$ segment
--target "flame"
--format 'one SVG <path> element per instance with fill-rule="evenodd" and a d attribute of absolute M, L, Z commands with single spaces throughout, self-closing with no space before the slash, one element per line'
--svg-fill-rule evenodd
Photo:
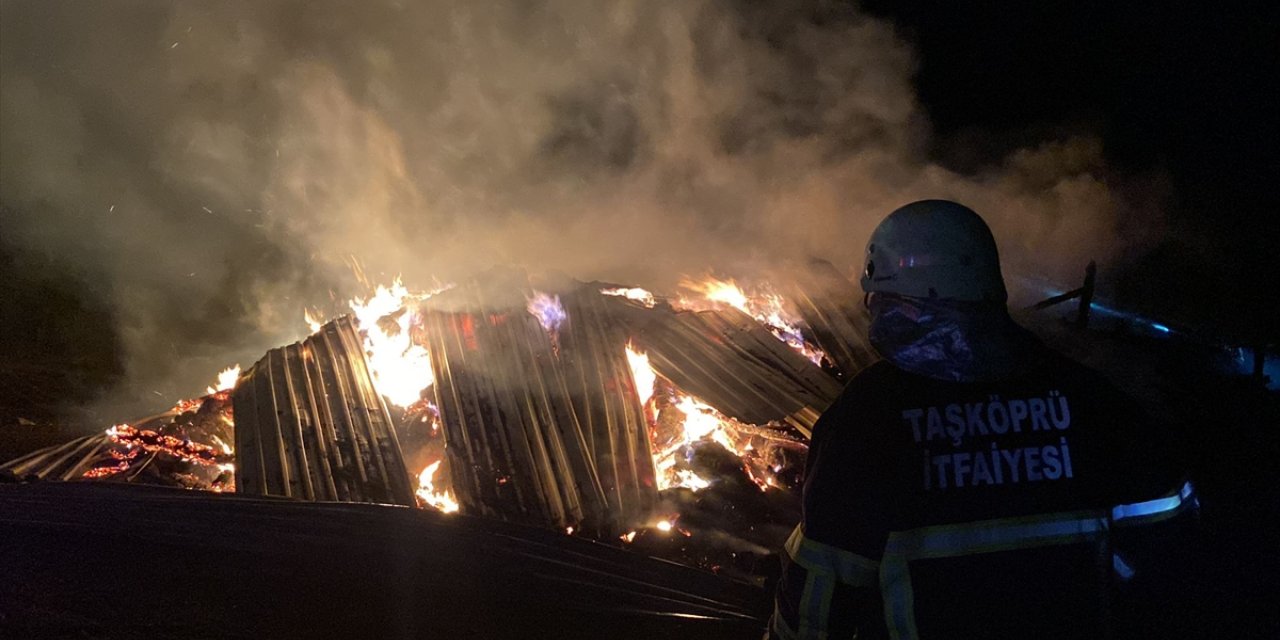
<path fill-rule="evenodd" d="M 416 494 L 422 502 L 444 513 L 452 513 L 459 511 L 459 505 L 450 490 L 446 489 L 436 491 L 434 484 L 434 477 L 443 461 L 438 460 L 426 466 L 419 475 L 419 485 Z"/>
<path fill-rule="evenodd" d="M 674 531 L 686 537 L 691 537 L 692 533 L 686 529 L 676 526 L 680 516 L 676 514 L 661 518 L 653 525 L 656 529 L 664 534 L 668 534 Z"/>
<path fill-rule="evenodd" d="M 534 292 L 534 296 L 528 299 L 527 309 L 529 313 L 535 317 L 546 331 L 554 335 L 558 332 L 560 327 L 568 316 L 561 303 L 558 295 L 554 296 L 539 292 Z"/>
<path fill-rule="evenodd" d="M 373 295 L 366 299 L 356 298 L 349 303 L 364 337 L 364 345 L 375 384 L 379 392 L 395 405 L 404 408 L 419 400 L 421 391 L 435 382 L 427 349 L 413 343 L 410 329 L 415 318 L 413 303 L 429 298 L 434 293 L 422 294 L 410 293 L 397 276 L 391 286 L 379 285 Z"/>
<path fill-rule="evenodd" d="M 323 316 L 318 312 L 313 314 L 311 310 L 304 308 L 304 320 L 308 326 L 312 335 L 320 331 L 324 323 L 322 319 Z"/>
<path fill-rule="evenodd" d="M 601 289 L 600 293 L 604 295 L 622 297 L 639 303 L 648 308 L 653 308 L 656 304 L 656 299 L 654 295 L 646 289 L 635 287 L 618 287 Z"/>
<path fill-rule="evenodd" d="M 224 454 L 229 455 L 234 455 L 234 448 L 216 435 L 210 435 L 215 444 L 221 448 Z"/>
<path fill-rule="evenodd" d="M 674 514 L 670 515 L 662 516 L 650 524 L 641 527 L 642 530 L 647 531 L 655 530 L 664 535 L 668 535 L 675 532 L 686 537 L 692 537 L 692 532 L 682 527 L 678 526 L 679 514 Z M 632 544 L 641 532 L 637 530 L 632 530 L 619 536 L 620 540 L 627 544 Z"/>
<path fill-rule="evenodd" d="M 427 411 L 420 417 L 424 421 L 431 421 L 430 414 L 437 414 L 433 404 L 422 401 L 422 392 L 433 384 L 435 380 L 429 353 L 425 347 L 414 342 L 412 330 L 417 319 L 417 304 L 452 287 L 447 285 L 425 293 L 410 291 L 398 276 L 390 285 L 378 285 L 367 298 L 357 297 L 348 302 L 364 340 L 364 347 L 376 390 L 392 404 L 413 412 L 416 406 Z M 416 493 L 423 505 L 428 505 L 446 513 L 458 512 L 459 506 L 448 486 L 448 478 L 436 478 L 442 459 L 425 467 L 419 476 L 419 486 Z M 314 333 L 322 327 L 317 315 L 304 308 L 304 317 Z M 351 263 L 359 278 L 363 276 L 358 261 L 353 258 Z M 432 433 L 438 434 L 439 426 L 432 420 Z"/>
<path fill-rule="evenodd" d="M 750 299 L 734 279 L 722 280 L 709 276 L 704 281 L 698 282 L 686 279 L 680 283 L 681 287 L 700 293 L 710 302 L 728 305 L 737 309 L 749 315 L 754 315 L 749 308 Z M 690 302 L 682 298 L 681 302 L 683 306 L 691 306 Z"/>
<path fill-rule="evenodd" d="M 699 442 L 714 442 L 743 459 L 743 472 L 763 491 L 777 485 L 772 475 L 781 469 L 770 467 L 765 456 L 753 446 L 749 427 L 720 413 L 700 399 L 673 389 L 671 395 L 663 399 L 666 408 L 677 411 L 682 417 L 675 432 L 664 429 L 660 433 L 656 397 L 658 374 L 652 368 L 646 353 L 638 351 L 630 341 L 626 347 L 627 358 L 641 403 L 647 410 L 658 490 L 686 488 L 696 492 L 710 486 L 711 482 L 679 463 L 692 457 L 692 445 Z"/>
<path fill-rule="evenodd" d="M 172 409 L 174 411 L 180 413 L 194 412 L 199 410 L 203 405 L 205 397 L 199 397 L 201 398 L 183 399 L 178 400 Z"/>
<path fill-rule="evenodd" d="M 631 371 L 639 401 L 642 405 L 646 405 L 654 393 L 657 375 L 651 367 L 647 353 L 638 351 L 629 340 L 626 346 L 626 355 Z"/>
<path fill-rule="evenodd" d="M 240 365 L 236 364 L 221 371 L 217 377 L 217 381 L 214 386 L 207 387 L 206 392 L 209 395 L 234 389 L 241 371 Z"/>
<path fill-rule="evenodd" d="M 783 342 L 815 364 L 821 365 L 825 355 L 822 350 L 806 341 L 802 332 L 800 319 L 787 310 L 786 301 L 767 284 L 762 284 L 754 288 L 750 295 L 732 279 L 724 280 L 709 276 L 700 282 L 686 279 L 680 283 L 681 287 L 701 294 L 705 302 L 682 297 L 678 301 L 676 306 L 680 309 L 697 311 L 724 305 L 732 307 L 755 319 L 762 324 L 778 339 Z"/>

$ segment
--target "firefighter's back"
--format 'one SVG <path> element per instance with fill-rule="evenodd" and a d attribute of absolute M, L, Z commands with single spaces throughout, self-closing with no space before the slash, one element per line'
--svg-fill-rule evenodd
<path fill-rule="evenodd" d="M 1092 372 L 1039 346 L 1028 357 L 1031 364 L 1009 379 L 980 382 L 946 382 L 909 373 L 882 361 L 856 377 L 814 438 L 814 453 L 806 491 L 805 536 L 823 543 L 874 555 L 881 543 L 879 580 L 887 631 L 899 637 L 1099 637 L 1123 630 L 1142 604 L 1130 596 L 1141 593 L 1144 574 L 1159 575 L 1168 563 L 1150 550 L 1170 543 L 1169 527 L 1151 527 L 1183 512 L 1194 502 L 1187 483 L 1165 455 L 1163 440 L 1133 403 Z M 859 522 L 840 514 L 864 513 Z"/>

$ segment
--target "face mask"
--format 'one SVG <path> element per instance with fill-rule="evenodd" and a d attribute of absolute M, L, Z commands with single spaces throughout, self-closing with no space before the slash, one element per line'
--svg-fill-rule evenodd
<path fill-rule="evenodd" d="M 886 360 L 906 371 L 936 379 L 959 382 L 993 380 L 1010 377 L 1025 369 L 1036 344 L 1035 338 L 1014 323 L 1002 303 L 972 303 L 916 298 L 877 293 L 869 296 L 868 305 L 871 313 L 870 342 Z"/>

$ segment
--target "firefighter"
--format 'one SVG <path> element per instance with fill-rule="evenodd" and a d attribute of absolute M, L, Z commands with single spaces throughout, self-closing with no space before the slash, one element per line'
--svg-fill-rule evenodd
<path fill-rule="evenodd" d="M 1184 549 L 1182 533 L 1198 503 L 1191 485 L 1170 462 L 1160 434 L 1133 403 L 1094 372 L 1051 351 L 1009 317 L 995 239 L 979 214 L 955 202 L 927 199 L 895 210 L 876 228 L 866 247 L 861 283 L 871 316 L 870 341 L 883 359 L 860 372 L 814 427 L 803 492 L 803 520 L 787 540 L 770 633 L 772 638 L 1029 638 L 1145 636 L 1160 615 L 1161 590 L 1171 584 L 1169 554 Z"/>

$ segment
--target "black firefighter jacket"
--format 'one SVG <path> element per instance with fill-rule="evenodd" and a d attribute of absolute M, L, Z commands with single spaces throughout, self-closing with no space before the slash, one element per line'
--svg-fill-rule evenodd
<path fill-rule="evenodd" d="M 1177 589 L 1178 555 L 1184 553 L 1196 503 L 1191 483 L 1169 462 L 1164 440 L 1132 402 L 1091 371 L 1041 347 L 1033 367 L 1016 378 L 997 382 L 946 382 L 911 374 L 881 360 L 856 376 L 815 426 L 807 465 L 803 520 L 787 542 L 770 635 L 775 638 L 1086 638 L 1155 636 L 1168 599 L 1155 594 Z"/>

